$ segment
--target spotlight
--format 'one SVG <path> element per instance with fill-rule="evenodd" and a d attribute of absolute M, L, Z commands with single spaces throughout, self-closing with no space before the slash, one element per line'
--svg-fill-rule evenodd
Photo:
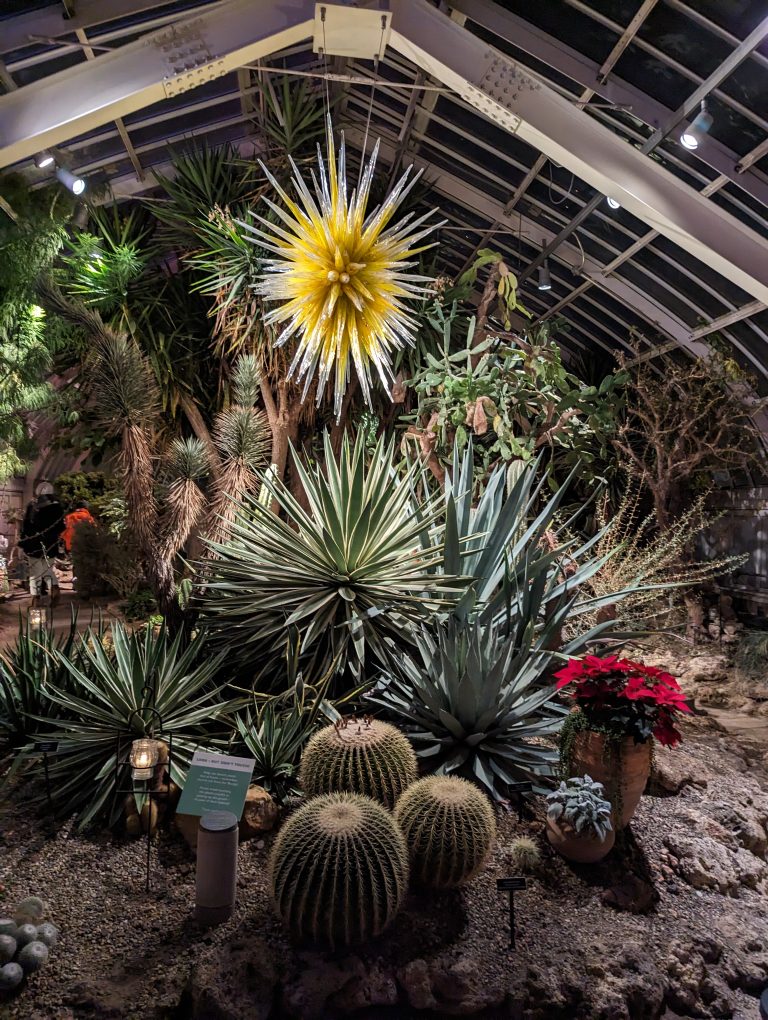
<path fill-rule="evenodd" d="M 708 133 L 713 123 L 713 118 L 707 109 L 706 102 L 702 100 L 700 110 L 693 122 L 680 134 L 680 141 L 683 146 L 690 150 L 696 150 L 699 146 L 701 137 Z"/>
<path fill-rule="evenodd" d="M 79 177 L 62 167 L 58 167 L 56 171 L 56 175 L 60 182 L 72 191 L 75 195 L 79 196 L 84 192 L 86 185 L 85 180 Z"/>
<path fill-rule="evenodd" d="M 52 154 L 47 150 L 43 150 L 35 156 L 34 162 L 38 169 L 43 169 L 53 164 L 54 158 Z"/>
<path fill-rule="evenodd" d="M 617 209 L 621 208 L 620 203 L 612 197 L 608 196 L 607 199 L 607 203 L 611 209 Z"/>
<path fill-rule="evenodd" d="M 538 280 L 537 289 L 540 291 L 546 291 L 550 290 L 552 286 L 550 272 L 548 265 L 548 260 L 545 260 L 543 264 L 539 266 L 538 273 Z"/>

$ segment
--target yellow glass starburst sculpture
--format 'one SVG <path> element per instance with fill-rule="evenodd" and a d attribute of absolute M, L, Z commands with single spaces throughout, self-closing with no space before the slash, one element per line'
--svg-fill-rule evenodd
<path fill-rule="evenodd" d="M 292 159 L 291 164 L 298 201 L 291 199 L 262 162 L 262 169 L 286 208 L 264 199 L 284 226 L 277 225 L 256 214 L 265 229 L 245 224 L 256 236 L 253 240 L 275 256 L 263 262 L 264 274 L 256 290 L 267 300 L 281 302 L 264 317 L 267 324 L 285 324 L 275 342 L 279 347 L 295 336 L 298 346 L 288 374 L 304 381 L 303 399 L 315 374 L 318 379 L 318 403 L 334 367 L 334 409 L 339 416 L 353 361 L 366 403 L 370 404 L 371 366 L 375 367 L 388 394 L 392 385 L 391 353 L 412 342 L 417 325 L 403 301 L 420 295 L 431 278 L 414 274 L 415 256 L 433 245 L 416 245 L 442 222 L 424 226 L 432 211 L 416 218 L 411 212 L 387 229 L 398 207 L 421 174 L 411 175 L 409 166 L 381 206 L 366 214 L 379 146 L 378 141 L 361 175 L 359 188 L 348 195 L 346 177 L 346 154 L 343 132 L 337 161 L 330 118 L 327 131 L 327 171 L 318 145 L 319 183 L 313 171 L 314 197 Z"/>

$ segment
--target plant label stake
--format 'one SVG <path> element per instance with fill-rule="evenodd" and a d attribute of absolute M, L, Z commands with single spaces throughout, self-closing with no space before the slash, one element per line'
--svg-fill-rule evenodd
<path fill-rule="evenodd" d="M 54 823 L 54 813 L 50 781 L 48 753 L 56 753 L 58 746 L 58 742 L 54 741 L 39 741 L 34 744 L 34 750 L 42 752 L 43 756 L 44 773 L 47 805 L 48 806 L 50 835 L 53 836 L 55 828 Z"/>
<path fill-rule="evenodd" d="M 528 781 L 509 784 L 508 788 L 511 793 L 515 793 L 516 797 L 518 812 L 518 822 L 522 823 L 523 819 L 524 801 L 524 794 L 532 792 L 532 782 Z"/>
<path fill-rule="evenodd" d="M 524 890 L 526 887 L 526 879 L 523 877 L 511 877 L 497 880 L 497 891 L 509 892 L 509 912 L 510 934 L 510 948 L 515 950 L 515 923 L 514 890 Z"/>

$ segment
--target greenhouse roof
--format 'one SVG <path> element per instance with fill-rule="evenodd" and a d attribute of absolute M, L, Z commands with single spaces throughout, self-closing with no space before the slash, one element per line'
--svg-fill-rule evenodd
<path fill-rule="evenodd" d="M 154 170 L 169 170 L 170 148 L 182 148 L 192 139 L 205 143 L 235 142 L 245 154 L 259 150 L 254 113 L 261 86 L 276 69 L 330 74 L 335 123 L 357 151 L 381 139 L 380 160 L 395 172 L 411 162 L 424 169 L 429 190 L 423 201 L 439 206 L 445 220 L 438 251 L 443 271 L 455 276 L 486 246 L 499 251 L 522 280 L 522 301 L 535 316 L 565 315 L 574 347 L 616 349 L 635 329 L 655 348 L 676 344 L 695 355 L 707 351 L 702 338 L 717 331 L 768 391 L 768 17 L 764 0 L 546 0 L 455 0 L 450 4 L 409 0 L 339 6 L 300 0 L 58 0 L 6 0 L 0 20 L 0 166 L 23 170 L 34 183 L 51 177 L 33 164 L 36 152 L 52 147 L 59 162 L 122 199 L 152 191 Z M 680 143 L 680 132 L 698 113 L 703 99 L 713 120 L 692 152 Z M 536 270 L 547 257 L 553 287 L 539 291 Z"/>

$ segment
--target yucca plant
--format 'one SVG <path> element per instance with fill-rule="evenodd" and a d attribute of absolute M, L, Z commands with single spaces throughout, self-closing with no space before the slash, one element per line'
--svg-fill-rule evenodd
<path fill-rule="evenodd" d="M 246 496 L 232 523 L 230 542 L 212 545 L 215 556 L 200 593 L 203 624 L 235 653 L 254 663 L 275 660 L 285 646 L 287 628 L 295 625 L 300 634 L 303 667 L 310 676 L 322 675 L 335 660 L 356 682 L 368 674 L 373 656 L 386 662 L 385 636 L 401 644 L 412 622 L 443 605 L 456 579 L 430 572 L 442 561 L 440 542 L 421 541 L 436 520 L 411 498 L 411 481 L 419 468 L 415 465 L 401 476 L 393 467 L 394 443 L 380 438 L 367 463 L 364 437 L 358 436 L 353 446 L 346 437 L 337 460 L 327 433 L 324 437 L 325 467 L 304 468 L 296 456 L 293 467 L 303 486 L 307 510 L 291 495 L 286 486 L 265 476 L 262 483 L 286 517 L 285 521 L 257 499 Z"/>
<path fill-rule="evenodd" d="M 208 455 L 204 443 L 196 438 L 174 439 L 170 447 L 168 462 L 168 473 L 169 479 L 165 493 L 162 542 L 163 556 L 170 557 L 185 543 L 195 527 L 200 521 L 208 506 L 208 501 L 200 486 L 209 469 Z"/>
<path fill-rule="evenodd" d="M 225 721 L 243 702 L 222 699 L 223 684 L 216 680 L 225 655 L 207 656 L 203 639 L 197 636 L 183 649 L 181 634 L 172 641 L 163 627 L 157 635 L 150 626 L 141 633 L 131 633 L 120 624 L 112 625 L 113 648 L 108 653 L 97 635 L 90 631 L 83 635 L 78 651 L 79 660 L 56 650 L 56 662 L 69 673 L 68 687 L 47 685 L 52 711 L 38 720 L 58 743 L 57 754 L 49 763 L 51 789 L 55 813 L 60 817 L 76 816 L 79 830 L 100 817 L 114 825 L 123 809 L 119 791 L 131 788 L 130 767 L 127 763 L 132 739 L 147 736 L 164 739 L 173 734 L 172 780 L 183 786 L 193 752 L 198 745 L 210 746 L 227 737 Z M 149 709 L 150 702 L 162 719 L 162 731 L 156 714 Z M 151 687 L 155 695 L 149 700 L 146 688 Z M 33 775 L 42 770 L 39 764 L 33 766 Z"/>
<path fill-rule="evenodd" d="M 0 655 L 0 732 L 13 748 L 29 740 L 30 735 L 40 729 L 39 718 L 50 714 L 52 706 L 47 687 L 50 683 L 63 690 L 67 690 L 69 674 L 55 654 L 56 650 L 68 658 L 74 654 L 77 634 L 77 614 L 73 610 L 68 629 L 57 637 L 51 628 L 31 625 L 28 619 L 20 613 L 16 642 Z"/>

